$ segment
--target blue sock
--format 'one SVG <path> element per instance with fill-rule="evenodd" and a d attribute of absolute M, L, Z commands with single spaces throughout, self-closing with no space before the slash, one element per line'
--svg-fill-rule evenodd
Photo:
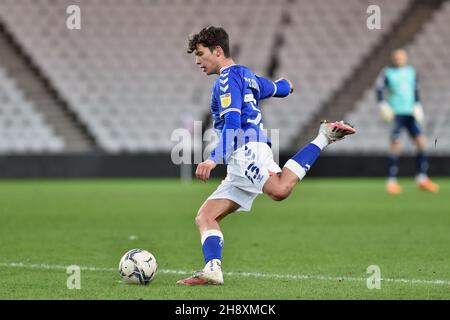
<path fill-rule="evenodd" d="M 217 230 L 207 230 L 202 236 L 202 248 L 205 261 L 205 264 L 214 259 L 221 260 L 222 251 L 223 243 L 223 236 L 221 232 Z"/>
<path fill-rule="evenodd" d="M 428 162 L 426 157 L 424 153 L 423 152 L 419 152 L 417 155 L 416 159 L 417 169 L 418 174 L 422 174 L 426 175 L 428 170 Z"/>
<path fill-rule="evenodd" d="M 320 148 L 314 144 L 313 143 L 309 143 L 308 145 L 303 148 L 296 154 L 291 158 L 298 163 L 307 171 L 308 171 L 315 161 L 320 154 Z"/>
<path fill-rule="evenodd" d="M 388 177 L 392 179 L 394 179 L 397 177 L 398 171 L 398 156 L 393 155 L 389 155 L 388 158 Z"/>
<path fill-rule="evenodd" d="M 298 176 L 300 180 L 304 177 L 306 173 L 311 167 L 314 163 L 317 158 L 320 154 L 321 150 L 318 146 L 313 143 L 309 143 L 308 145 L 304 147 L 288 161 L 284 166 L 288 168 L 292 171 Z"/>

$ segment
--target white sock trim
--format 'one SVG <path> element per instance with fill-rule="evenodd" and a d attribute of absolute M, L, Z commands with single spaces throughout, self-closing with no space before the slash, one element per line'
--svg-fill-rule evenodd
<path fill-rule="evenodd" d="M 416 178 L 416 182 L 419 183 L 421 183 L 429 178 L 428 177 L 426 174 L 422 173 L 418 174 L 417 174 Z"/>
<path fill-rule="evenodd" d="M 329 141 L 325 134 L 321 133 L 319 133 L 319 134 L 311 143 L 315 145 L 321 149 L 322 151 L 329 143 Z"/>
<path fill-rule="evenodd" d="M 223 240 L 224 238 L 222 232 L 220 230 L 216 230 L 212 229 L 210 230 L 208 230 L 201 235 L 201 244 L 203 245 L 206 239 L 211 236 L 217 236 L 221 238 L 223 243 Z"/>
<path fill-rule="evenodd" d="M 206 263 L 204 268 L 203 269 L 203 270 L 212 271 L 221 271 L 221 260 L 217 259 L 212 259 Z"/>
<path fill-rule="evenodd" d="M 284 166 L 285 167 L 292 171 L 293 173 L 297 175 L 300 180 L 302 180 L 306 174 L 306 170 L 299 164 L 295 161 L 291 159 L 289 159 Z"/>
<path fill-rule="evenodd" d="M 388 185 L 390 183 L 397 183 L 397 178 L 395 177 L 389 177 L 387 180 Z"/>

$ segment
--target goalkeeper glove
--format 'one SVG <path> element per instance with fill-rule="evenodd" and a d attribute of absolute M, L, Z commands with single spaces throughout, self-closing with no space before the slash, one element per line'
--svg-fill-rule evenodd
<path fill-rule="evenodd" d="M 422 124 L 424 121 L 424 112 L 421 104 L 420 103 L 416 103 L 413 108 L 413 115 L 416 121 Z"/>
<path fill-rule="evenodd" d="M 384 101 L 379 103 L 380 113 L 383 120 L 388 123 L 392 121 L 394 117 L 394 113 L 391 107 Z"/>

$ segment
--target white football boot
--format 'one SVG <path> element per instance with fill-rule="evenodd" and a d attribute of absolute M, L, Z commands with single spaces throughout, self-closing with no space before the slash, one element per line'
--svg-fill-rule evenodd
<path fill-rule="evenodd" d="M 187 285 L 191 286 L 200 285 L 222 285 L 224 282 L 220 262 L 219 260 L 213 260 L 206 264 L 203 270 L 195 272 L 191 277 L 177 281 L 177 284 L 182 285 Z"/>
<path fill-rule="evenodd" d="M 349 124 L 344 122 L 343 120 L 329 123 L 325 120 L 323 121 L 322 121 L 318 132 L 323 134 L 327 137 L 330 144 L 336 141 L 341 140 L 347 135 L 353 134 L 357 131 Z"/>

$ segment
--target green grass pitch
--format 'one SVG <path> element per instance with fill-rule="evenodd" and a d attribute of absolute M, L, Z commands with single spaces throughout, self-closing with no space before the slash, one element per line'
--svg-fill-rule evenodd
<path fill-rule="evenodd" d="M 223 268 L 225 272 L 225 285 L 205 287 L 179 287 L 174 282 L 203 265 L 199 236 L 193 219 L 199 207 L 220 181 L 181 183 L 177 180 L 119 180 L 0 180 L 0 299 L 450 299 L 450 179 L 438 179 L 442 190 L 436 195 L 417 190 L 411 178 L 401 180 L 405 193 L 399 196 L 389 196 L 384 191 L 384 179 L 321 179 L 307 178 L 286 201 L 274 202 L 263 194 L 254 202 L 252 213 L 234 213 L 221 223 L 225 237 Z M 153 282 L 147 286 L 126 285 L 121 283 L 117 270 L 120 257 L 131 248 L 144 248 L 155 254 L 160 268 Z M 69 290 L 66 285 L 68 264 L 82 266 L 80 290 Z M 381 288 L 368 290 L 366 280 L 369 276 L 367 267 L 375 264 L 381 269 Z"/>

